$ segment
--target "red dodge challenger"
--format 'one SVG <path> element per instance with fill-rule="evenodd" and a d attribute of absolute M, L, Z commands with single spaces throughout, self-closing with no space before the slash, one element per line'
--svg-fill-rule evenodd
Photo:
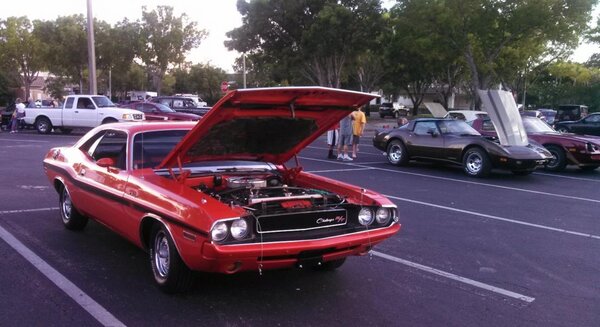
<path fill-rule="evenodd" d="M 343 90 L 318 87 L 290 87 L 238 90 L 227 93 L 200 122 L 118 123 L 102 125 L 90 131 L 73 146 L 50 149 L 44 160 L 45 172 L 59 195 L 60 213 L 64 226 L 72 230 L 84 229 L 89 217 L 103 224 L 148 252 L 150 264 L 156 283 L 161 290 L 170 293 L 184 291 L 191 286 L 193 270 L 232 274 L 240 271 L 296 267 L 310 267 L 320 270 L 337 269 L 349 255 L 364 255 L 375 245 L 398 232 L 400 228 L 396 206 L 381 194 L 303 171 L 297 160 L 292 160 L 299 152 L 350 112 L 370 101 L 374 95 Z"/>

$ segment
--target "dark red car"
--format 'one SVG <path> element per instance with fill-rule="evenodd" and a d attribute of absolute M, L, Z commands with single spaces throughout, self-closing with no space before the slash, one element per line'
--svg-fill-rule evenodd
<path fill-rule="evenodd" d="M 128 108 L 138 110 L 144 112 L 146 120 L 163 120 L 186 121 L 198 121 L 202 117 L 194 114 L 177 112 L 165 105 L 159 103 L 147 102 L 135 102 L 122 106 L 124 108 Z"/>
<path fill-rule="evenodd" d="M 551 171 L 563 171 L 567 164 L 576 165 L 583 170 L 594 170 L 600 166 L 600 137 L 588 135 L 579 135 L 567 133 L 559 133 L 538 118 L 532 117 L 522 117 L 524 127 L 529 138 L 542 145 L 552 154 L 553 157 L 544 168 Z M 496 136 L 496 132 L 493 124 L 490 119 L 476 119 L 471 126 L 483 135 L 492 136 Z"/>

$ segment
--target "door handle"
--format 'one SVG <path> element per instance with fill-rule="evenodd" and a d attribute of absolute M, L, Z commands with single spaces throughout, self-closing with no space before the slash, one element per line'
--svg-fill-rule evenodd
<path fill-rule="evenodd" d="M 79 113 L 79 111 L 77 110 L 75 110 L 74 113 Z"/>
<path fill-rule="evenodd" d="M 84 176 L 86 172 L 86 170 L 85 169 L 81 169 L 78 174 L 81 176 Z"/>

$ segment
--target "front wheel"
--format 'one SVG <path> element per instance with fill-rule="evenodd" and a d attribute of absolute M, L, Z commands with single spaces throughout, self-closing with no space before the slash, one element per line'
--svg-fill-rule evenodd
<path fill-rule="evenodd" d="M 466 174 L 473 177 L 484 177 L 488 176 L 491 170 L 491 162 L 488 155 L 483 149 L 479 148 L 470 148 L 465 154 L 463 158 L 463 169 Z"/>
<path fill-rule="evenodd" d="M 387 158 L 390 163 L 397 166 L 401 166 L 407 163 L 409 159 L 408 154 L 406 148 L 403 143 L 399 140 L 392 140 L 388 145 L 386 153 L 387 153 Z"/>
<path fill-rule="evenodd" d="M 190 288 L 193 280 L 193 275 L 191 270 L 185 265 L 180 256 L 171 237 L 164 226 L 160 224 L 155 224 L 152 229 L 149 247 L 150 251 L 150 263 L 153 274 L 158 287 L 165 293 L 175 293 L 184 292 Z"/>
<path fill-rule="evenodd" d="M 553 158 L 546 164 L 545 169 L 551 171 L 561 171 L 565 169 L 567 162 L 565 151 L 560 147 L 553 145 L 549 145 L 545 147 L 552 155 Z"/>
<path fill-rule="evenodd" d="M 37 131 L 41 134 L 49 134 L 52 130 L 52 125 L 49 119 L 45 117 L 41 117 L 36 120 L 35 125 Z"/>
<path fill-rule="evenodd" d="M 82 230 L 87 224 L 88 218 L 77 211 L 73 204 L 71 199 L 70 194 L 66 186 L 63 186 L 60 195 L 60 213 L 62 220 L 63 224 L 67 229 L 72 230 Z"/>

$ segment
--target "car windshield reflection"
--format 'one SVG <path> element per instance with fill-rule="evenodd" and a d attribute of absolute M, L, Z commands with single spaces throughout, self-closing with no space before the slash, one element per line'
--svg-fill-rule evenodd
<path fill-rule="evenodd" d="M 438 126 L 442 134 L 470 135 L 477 136 L 481 134 L 474 129 L 468 124 L 461 120 L 445 120 L 438 122 Z"/>
<path fill-rule="evenodd" d="M 552 128 L 541 120 L 537 118 L 526 119 L 524 116 L 523 122 L 525 129 L 527 133 L 542 133 L 555 132 Z"/>
<path fill-rule="evenodd" d="M 106 97 L 102 96 L 97 96 L 99 97 L 92 97 L 93 101 L 95 102 L 96 106 L 100 108 L 103 107 L 116 107 L 116 105 Z"/>

